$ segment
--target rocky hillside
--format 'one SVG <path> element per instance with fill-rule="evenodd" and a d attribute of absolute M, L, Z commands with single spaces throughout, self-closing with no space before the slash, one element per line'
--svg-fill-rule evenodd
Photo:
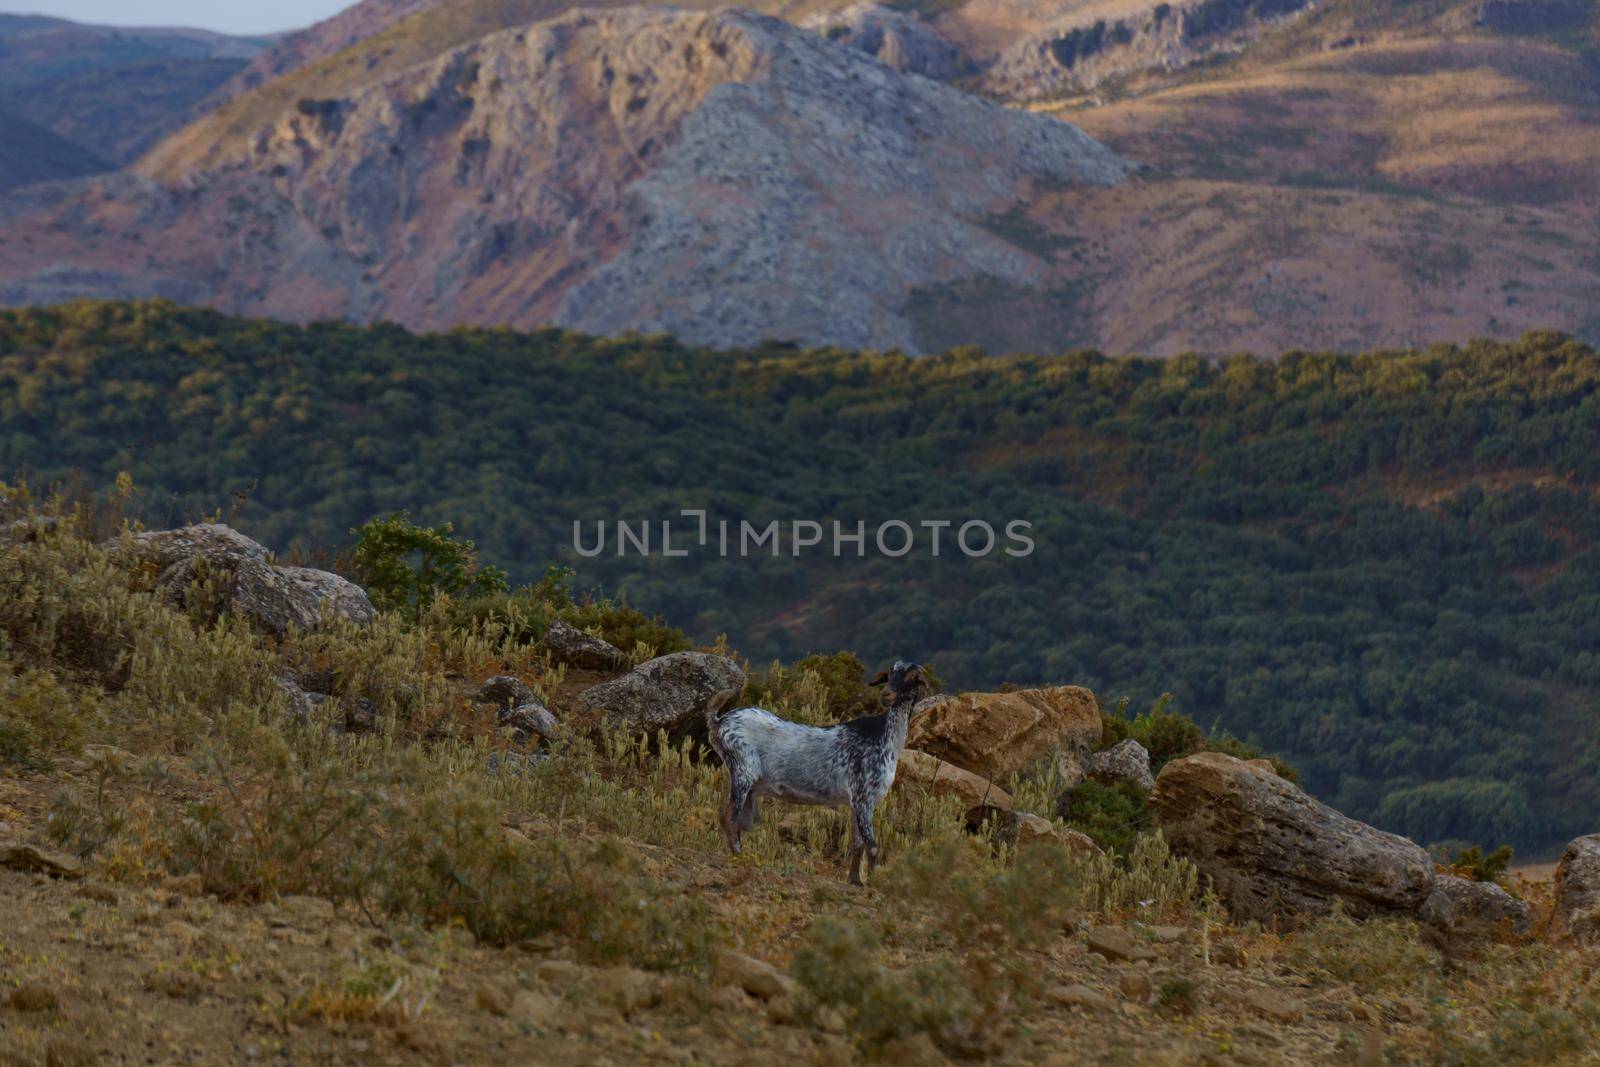
<path fill-rule="evenodd" d="M 360 0 L 351 6 L 307 28 L 285 35 L 252 59 L 251 63 L 221 86 L 208 103 L 217 106 L 313 63 L 319 62 L 380 34 L 395 24 L 435 4 L 438 0 Z"/>
<path fill-rule="evenodd" d="M 993 351 L 1277 352 L 1304 347 L 1357 350 L 1550 328 L 1600 338 L 1600 211 L 1589 172 L 1600 124 L 1592 9 L 1565 3 L 1269 3 L 1217 0 L 1196 4 L 975 0 L 963 5 L 764 4 L 806 29 L 730 14 L 561 16 L 563 0 L 465 0 L 450 4 L 364 4 L 286 44 L 257 74 L 283 71 L 161 142 L 130 174 L 69 189 L 31 188 L 0 203 L 0 301 L 161 295 L 282 318 L 386 318 L 416 326 L 565 324 L 600 333 L 671 329 L 698 343 L 741 344 L 768 337 L 934 351 L 972 343 Z M 697 17 L 745 42 L 697 67 L 616 45 L 623 26 L 666 48 L 723 31 L 693 29 Z M 1010 115 L 923 80 L 1032 102 L 1033 117 Z M 1115 181 L 1105 159 L 1059 122 L 1082 127 L 1137 168 Z M 517 34 L 552 42 L 550 61 L 518 54 Z M 622 64 L 639 85 L 602 81 Z"/>
<path fill-rule="evenodd" d="M 1281 763 L 1233 756 L 1201 738 L 1175 750 L 1149 725 L 1102 713 L 1091 691 L 1066 684 L 1001 693 L 881 694 L 847 655 L 755 671 L 726 647 L 664 651 L 638 639 L 652 630 L 615 603 L 574 601 L 556 584 L 525 594 L 514 617 L 444 593 L 422 610 L 389 600 L 398 572 L 385 566 L 369 592 L 329 571 L 282 565 L 260 544 L 219 523 L 151 532 L 117 525 L 114 507 L 34 505 L 10 488 L 0 498 L 0 581 L 23 594 L 0 602 L 0 889 L 7 903 L 0 964 L 0 1057 L 21 1064 L 90 1063 L 154 1045 L 212 1064 L 274 1056 L 316 1062 L 634 1062 L 747 1064 L 752 1047 L 811 1064 L 1170 1062 L 1237 1062 L 1573 1063 L 1600 1038 L 1593 953 L 1600 944 L 1600 834 L 1572 840 L 1549 880 L 1518 880 L 1482 853 L 1437 866 L 1414 843 L 1352 820 L 1306 796 Z M 716 828 L 726 773 L 698 738 L 708 702 L 738 691 L 789 718 L 820 725 L 853 717 L 892 697 L 912 722 L 890 793 L 872 816 L 882 856 L 864 889 L 843 884 L 843 813 L 770 801 L 733 856 Z"/>
<path fill-rule="evenodd" d="M 265 39 L 232 37 L 198 30 L 122 28 L 86 25 L 53 18 L 0 14 L 0 109 L 42 127 L 86 153 L 113 164 L 124 165 L 191 118 L 199 102 L 269 46 Z M 81 167 L 65 166 L 47 177 L 71 177 L 84 172 Z M 8 138 L 7 156 L 19 150 Z"/>
<path fill-rule="evenodd" d="M 140 165 L 146 177 L 107 184 L 35 222 L 32 248 L 11 265 L 8 300 L 43 303 L 65 295 L 50 268 L 66 246 L 101 270 L 115 270 L 130 228 L 140 230 L 140 267 L 116 285 L 125 293 L 161 285 L 202 285 L 207 302 L 278 317 L 386 318 L 427 329 L 475 320 L 531 325 L 553 322 L 596 332 L 671 331 L 697 343 L 725 345 L 779 337 L 856 346 L 922 348 L 908 303 L 913 293 L 977 278 L 1024 290 L 1042 283 L 1042 262 L 984 224 L 1039 188 L 1118 184 L 1128 165 L 1066 123 L 1001 108 L 930 81 L 890 71 L 863 54 L 776 20 L 749 14 L 631 10 L 579 14 L 489 36 L 347 97 L 304 100 L 246 138 L 212 144 L 205 164 L 170 183 L 165 148 Z"/>

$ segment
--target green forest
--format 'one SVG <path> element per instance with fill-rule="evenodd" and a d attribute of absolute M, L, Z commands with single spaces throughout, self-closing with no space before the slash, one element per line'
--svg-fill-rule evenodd
<path fill-rule="evenodd" d="M 1138 709 L 1171 692 L 1171 707 L 1291 761 L 1311 791 L 1350 814 L 1429 843 L 1513 844 L 1527 856 L 1594 829 L 1600 798 L 1600 358 L 1561 334 L 1355 355 L 1289 351 L 1276 359 L 1113 358 L 1092 352 L 999 358 L 966 348 L 927 358 L 770 345 L 747 351 L 703 351 L 662 336 L 597 339 L 559 331 L 461 330 L 419 337 L 393 325 L 289 325 L 151 303 L 87 303 L 0 313 L 0 470 L 37 488 L 59 481 L 101 487 L 128 471 L 152 525 L 219 514 L 265 544 L 325 558 L 349 546 L 360 523 L 406 509 L 418 522 L 449 522 L 517 583 L 537 581 L 554 561 L 576 569 L 576 585 L 622 597 L 710 642 L 722 633 L 753 662 L 849 648 L 873 665 L 897 656 L 930 662 L 950 686 L 1077 682 Z M 735 522 L 968 521 L 1031 522 L 1032 555 L 973 558 L 918 549 L 903 558 L 755 555 L 576 555 L 573 522 L 674 520 L 685 507 Z"/>

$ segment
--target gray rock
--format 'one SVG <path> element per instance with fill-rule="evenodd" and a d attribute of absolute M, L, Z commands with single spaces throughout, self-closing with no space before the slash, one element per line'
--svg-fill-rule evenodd
<path fill-rule="evenodd" d="M 340 576 L 312 568 L 281 566 L 269 562 L 269 553 L 263 546 L 223 524 L 199 524 L 175 529 L 140 533 L 112 540 L 104 546 L 113 557 L 145 562 L 160 569 L 156 587 L 176 602 L 188 597 L 191 586 L 200 579 L 211 583 L 216 599 L 211 608 L 240 615 L 265 632 L 281 635 L 293 629 L 314 629 L 330 619 L 343 619 L 362 625 L 372 622 L 378 614 L 364 590 Z"/>
<path fill-rule="evenodd" d="M 477 702 L 494 704 L 503 712 L 513 707 L 535 699 L 535 694 L 532 689 L 515 676 L 507 675 L 497 675 L 486 680 L 474 698 Z"/>
<path fill-rule="evenodd" d="M 586 633 L 560 619 L 555 619 L 550 625 L 540 642 L 541 647 L 547 650 L 554 661 L 585 670 L 608 671 L 620 669 L 627 662 L 624 654 L 614 646 L 600 638 Z"/>
<path fill-rule="evenodd" d="M 366 592 L 361 587 L 339 575 L 318 569 L 293 566 L 280 566 L 273 568 L 292 584 L 316 599 L 320 613 L 326 611 L 334 618 L 347 620 L 365 626 L 376 620 L 377 612 Z"/>
<path fill-rule="evenodd" d="M 1151 800 L 1157 823 L 1175 851 L 1192 859 L 1211 880 L 1224 903 L 1240 919 L 1297 921 L 1302 916 L 1326 914 L 1337 904 L 1356 916 L 1384 913 L 1416 914 L 1434 889 L 1434 867 L 1426 852 L 1413 842 L 1344 816 L 1278 776 L 1221 753 L 1205 752 L 1169 762 L 1159 774 Z"/>
<path fill-rule="evenodd" d="M 1085 776 L 1104 784 L 1114 786 L 1126 781 L 1134 783 L 1141 789 L 1147 792 L 1154 788 L 1155 780 L 1151 770 L 1149 753 L 1138 741 L 1128 738 L 1105 750 L 1091 754 L 1084 762 Z"/>
<path fill-rule="evenodd" d="M 274 682 L 287 696 L 290 715 L 302 722 L 309 718 L 316 706 L 311 694 L 306 691 L 293 676 L 287 673 L 280 673 L 274 677 Z"/>
<path fill-rule="evenodd" d="M 1423 921 L 1445 930 L 1454 930 L 1466 925 L 1485 925 L 1503 928 L 1518 934 L 1527 934 L 1531 929 L 1531 912 L 1529 906 L 1492 881 L 1478 881 L 1451 874 L 1437 874 L 1433 891 L 1422 906 L 1419 917 Z"/>
<path fill-rule="evenodd" d="M 720 691 L 741 691 L 745 683 L 744 671 L 733 660 L 712 654 L 692 651 L 676 653 L 650 660 L 624 675 L 586 690 L 579 698 L 577 707 L 581 713 L 597 713 L 609 724 L 647 735 L 663 729 L 673 738 L 704 733 L 706 704 Z"/>
<path fill-rule="evenodd" d="M 517 706 L 503 711 L 497 717 L 497 725 L 511 727 L 519 739 L 525 741 L 535 736 L 544 739 L 554 738 L 559 729 L 559 722 L 551 711 L 537 698 L 531 698 Z"/>
<path fill-rule="evenodd" d="M 166 530 L 141 532 L 110 540 L 102 546 L 113 556 L 130 554 L 139 559 L 155 563 L 162 571 L 175 564 L 199 558 L 215 564 L 232 563 L 247 559 L 266 562 L 270 555 L 266 548 L 225 524 L 204 523 Z"/>
<path fill-rule="evenodd" d="M 1584 944 L 1600 946 L 1600 834 L 1591 834 L 1574 840 L 1568 845 L 1558 864 L 1555 877 L 1555 907 L 1551 933 L 1554 938 L 1574 940 Z"/>

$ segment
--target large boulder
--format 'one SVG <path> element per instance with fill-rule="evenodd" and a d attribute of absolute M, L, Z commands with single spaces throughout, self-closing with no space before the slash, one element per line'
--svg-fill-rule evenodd
<path fill-rule="evenodd" d="M 170 530 L 142 532 L 108 542 L 106 548 L 115 557 L 126 557 L 155 571 L 157 589 L 174 601 L 183 601 L 196 581 L 210 582 L 214 592 L 213 609 L 243 616 L 259 629 L 279 636 L 293 629 L 313 629 L 330 619 L 344 619 L 363 625 L 375 620 L 377 612 L 364 590 L 339 575 L 311 568 L 276 565 L 265 547 L 223 524 L 199 524 Z"/>
<path fill-rule="evenodd" d="M 580 714 L 599 717 L 604 723 L 648 736 L 664 729 L 673 738 L 704 733 L 707 704 L 721 691 L 741 692 L 745 684 L 745 674 L 738 664 L 729 658 L 703 652 L 687 651 L 658 657 L 617 678 L 592 687 L 580 695 L 576 707 Z"/>
<path fill-rule="evenodd" d="M 984 778 L 1004 780 L 1016 774 L 1035 771 L 1055 761 L 1070 781 L 1079 780 L 1082 762 L 1099 742 L 1102 726 L 1098 703 L 1092 692 L 1081 687 L 1063 686 L 998 693 L 969 693 L 926 701 L 912 719 L 906 746 L 934 755 Z"/>
<path fill-rule="evenodd" d="M 928 753 L 911 749 L 903 749 L 899 757 L 893 784 L 894 789 L 920 788 L 939 796 L 951 796 L 959 800 L 970 821 L 978 821 L 978 816 L 993 811 L 1005 812 L 1012 808 L 1012 797 L 994 782 Z"/>
<path fill-rule="evenodd" d="M 199 558 L 215 564 L 226 564 L 248 559 L 266 563 L 270 554 L 265 547 L 224 524 L 202 523 L 173 529 L 135 533 L 123 538 L 114 538 L 103 546 L 114 556 L 128 553 L 137 559 L 154 563 L 159 572 L 176 563 Z"/>
<path fill-rule="evenodd" d="M 1447 873 L 1440 873 L 1436 875 L 1434 890 L 1424 903 L 1419 916 L 1424 921 L 1445 930 L 1460 930 L 1485 927 L 1501 929 L 1518 934 L 1527 934 L 1531 929 L 1531 911 L 1528 905 L 1494 882 L 1475 880 Z"/>
<path fill-rule="evenodd" d="M 1591 834 L 1574 840 L 1568 845 L 1558 864 L 1555 876 L 1555 906 L 1551 931 L 1553 937 L 1600 946 L 1600 834 Z"/>
<path fill-rule="evenodd" d="M 1123 782 L 1131 782 L 1146 793 L 1153 789 L 1155 780 L 1151 768 L 1149 753 L 1139 742 L 1131 738 L 1127 738 L 1108 749 L 1091 754 L 1084 763 L 1084 776 L 1106 785 L 1115 786 Z"/>
<path fill-rule="evenodd" d="M 1192 859 L 1213 882 L 1220 897 L 1238 919 L 1295 921 L 1300 916 L 1328 913 L 1336 904 L 1358 917 L 1379 913 L 1417 913 L 1435 886 L 1434 867 L 1427 853 L 1414 842 L 1346 817 L 1273 773 L 1221 753 L 1205 752 L 1169 762 L 1159 774 L 1151 800 L 1156 820 L 1174 850 Z"/>
<path fill-rule="evenodd" d="M 555 662 L 590 671 L 615 671 L 625 665 L 625 656 L 619 649 L 602 639 L 584 632 L 561 619 L 556 619 L 550 623 L 540 643 Z"/>

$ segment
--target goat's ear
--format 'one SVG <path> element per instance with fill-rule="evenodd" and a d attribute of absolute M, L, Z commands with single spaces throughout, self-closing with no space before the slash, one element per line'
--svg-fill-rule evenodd
<path fill-rule="evenodd" d="M 914 665 L 906 672 L 905 679 L 908 683 L 919 682 L 926 684 L 927 680 L 923 667 L 919 665 Z"/>
<path fill-rule="evenodd" d="M 886 671 L 880 671 L 877 675 L 866 683 L 869 686 L 880 686 L 886 684 L 888 680 L 888 675 Z"/>

